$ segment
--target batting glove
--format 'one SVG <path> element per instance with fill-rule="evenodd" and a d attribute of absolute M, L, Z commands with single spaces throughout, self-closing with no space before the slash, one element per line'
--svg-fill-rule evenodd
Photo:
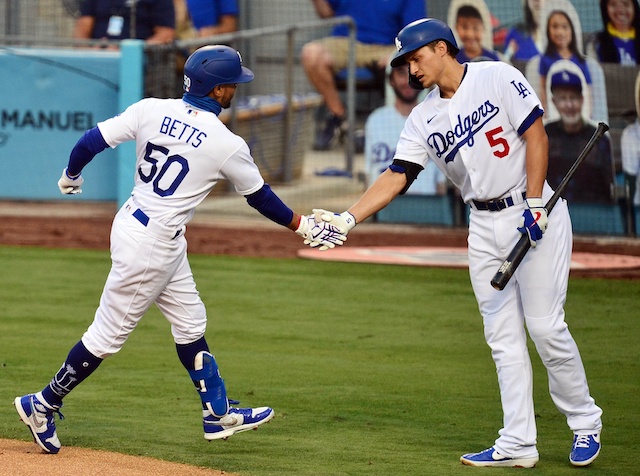
<path fill-rule="evenodd" d="M 294 232 L 304 238 L 304 244 L 308 245 L 313 248 L 317 248 L 322 251 L 333 248 L 337 245 L 342 245 L 346 239 L 346 234 L 342 233 L 339 228 L 327 222 L 320 220 L 316 220 L 315 216 L 308 216 L 302 215 L 298 227 Z"/>
<path fill-rule="evenodd" d="M 546 230 L 548 222 L 548 214 L 543 203 L 542 198 L 530 198 L 526 200 L 526 208 L 522 215 L 518 229 L 523 234 L 528 234 L 529 240 L 532 247 L 536 246 L 536 242 L 542 238 L 543 234 Z"/>
<path fill-rule="evenodd" d="M 58 182 L 58 186 L 62 194 L 78 194 L 82 193 L 81 187 L 84 181 L 83 177 L 79 174 L 74 177 L 69 176 L 66 168 L 62 171 L 62 175 Z"/>
<path fill-rule="evenodd" d="M 333 225 L 339 228 L 344 235 L 347 235 L 349 231 L 355 227 L 357 223 L 354 217 L 350 212 L 346 211 L 340 214 L 322 209 L 313 209 L 312 211 L 317 220 L 321 220 L 325 222 L 329 222 Z"/>

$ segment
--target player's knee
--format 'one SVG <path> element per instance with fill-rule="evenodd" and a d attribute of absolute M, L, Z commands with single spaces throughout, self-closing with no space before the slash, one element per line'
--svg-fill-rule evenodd
<path fill-rule="evenodd" d="M 206 315 L 203 310 L 202 315 L 197 319 L 192 319 L 187 322 L 174 322 L 171 327 L 171 331 L 175 342 L 178 345 L 186 345 L 196 341 L 204 336 L 206 329 L 207 322 L 206 319 Z"/>
<path fill-rule="evenodd" d="M 109 336 L 105 336 L 96 332 L 92 325 L 90 328 L 86 331 L 82 337 L 82 342 L 88 351 L 100 359 L 105 359 L 119 352 L 123 345 L 126 339 L 113 339 Z"/>
<path fill-rule="evenodd" d="M 564 320 L 558 316 L 552 316 L 544 318 L 528 319 L 527 324 L 529 334 L 543 363 L 548 367 L 550 366 L 559 365 L 572 358 L 574 354 L 572 345 L 573 339 Z"/>
<path fill-rule="evenodd" d="M 191 333 L 187 335 L 182 334 L 178 335 L 174 334 L 174 341 L 176 345 L 187 345 L 200 339 L 205 335 L 204 331 L 197 333 Z"/>

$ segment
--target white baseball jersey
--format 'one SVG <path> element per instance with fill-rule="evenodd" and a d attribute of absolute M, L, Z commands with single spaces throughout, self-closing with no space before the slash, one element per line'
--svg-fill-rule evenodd
<path fill-rule="evenodd" d="M 133 104 L 121 114 L 98 124 L 105 141 L 112 148 L 123 142 L 136 139 L 136 156 L 135 184 L 132 194 L 137 204 L 150 217 L 168 226 L 178 228 L 186 224 L 193 216 L 195 207 L 203 200 L 219 180 L 228 179 L 240 195 L 247 195 L 258 191 L 264 182 L 244 140 L 230 131 L 214 113 L 197 109 L 179 99 L 162 99 L 148 98 Z"/>
<path fill-rule="evenodd" d="M 264 182 L 244 140 L 227 129 L 214 113 L 194 108 L 180 99 L 151 99 L 136 102 L 120 115 L 97 124 L 108 146 L 114 147 L 123 142 L 135 139 L 137 156 L 134 187 L 131 198 L 121 207 L 114 220 L 111 233 L 111 247 L 112 267 L 106 282 L 94 320 L 83 336 L 82 342 L 89 351 L 100 358 L 105 358 L 119 351 L 146 311 L 155 303 L 170 323 L 174 340 L 178 345 L 194 342 L 204 335 L 206 327 L 206 309 L 199 296 L 187 256 L 187 243 L 184 235 L 185 225 L 193 216 L 195 207 L 203 200 L 220 179 L 228 179 L 239 194 L 246 195 L 259 191 Z"/>
<path fill-rule="evenodd" d="M 435 87 L 424 100 L 411 113 L 399 140 L 395 158 L 426 166 L 428 160 L 432 160 L 459 189 L 465 202 L 475 199 L 484 201 L 507 196 L 511 190 L 526 190 L 525 157 L 525 143 L 511 123 L 521 126 L 536 106 L 542 107 L 533 89 L 524 77 L 516 68 L 501 62 L 466 63 L 466 73 L 455 95 L 449 99 L 441 98 L 439 88 Z"/>

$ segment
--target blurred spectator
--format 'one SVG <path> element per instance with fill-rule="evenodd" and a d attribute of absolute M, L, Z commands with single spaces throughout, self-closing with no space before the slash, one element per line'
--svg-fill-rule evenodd
<path fill-rule="evenodd" d="M 618 63 L 624 65 L 637 65 L 640 61 L 640 8 L 637 0 L 600 0 L 600 8 L 603 25 L 603 30 L 596 33 L 589 41 L 588 54 L 593 56 L 603 63 Z"/>
<path fill-rule="evenodd" d="M 622 168 L 624 176 L 624 181 L 628 188 L 633 207 L 629 204 L 626 204 L 625 211 L 640 207 L 640 73 L 636 76 L 635 90 L 636 120 L 624 128 L 621 138 L 621 146 Z M 636 226 L 635 221 L 635 213 L 631 213 L 631 225 L 635 231 Z"/>
<path fill-rule="evenodd" d="M 357 26 L 356 49 L 356 63 L 358 67 L 368 67 L 376 63 L 380 69 L 384 70 L 389 56 L 395 51 L 395 35 L 408 23 L 426 17 L 426 0 L 311 0 L 320 19 L 347 15 L 352 17 Z M 313 148 L 317 150 L 327 150 L 332 148 L 340 134 L 346 115 L 346 110 L 337 88 L 334 76 L 339 71 L 347 67 L 349 43 L 347 25 L 339 25 L 334 28 L 332 36 L 304 44 L 301 54 L 301 61 L 309 81 L 323 97 L 328 113 L 317 133 Z"/>
<path fill-rule="evenodd" d="M 80 16 L 76 21 L 74 32 L 74 39 L 91 39 L 120 40 L 130 38 L 140 39 L 151 44 L 160 44 L 173 42 L 175 38 L 176 17 L 173 0 L 83 0 L 80 6 Z M 130 22 L 134 15 L 136 21 Z"/>
<path fill-rule="evenodd" d="M 544 54 L 540 55 L 539 68 L 541 91 L 541 101 L 544 109 L 547 109 L 546 81 L 551 66 L 557 61 L 564 59 L 574 62 L 581 69 L 589 89 L 592 82 L 591 75 L 584 56 L 580 52 L 576 30 L 572 21 L 567 12 L 563 10 L 552 10 L 547 18 L 546 25 L 546 31 L 547 45 Z M 591 97 L 590 91 L 588 96 Z"/>
<path fill-rule="evenodd" d="M 198 36 L 204 37 L 237 31 L 239 10 L 237 0 L 186 0 L 188 11 L 193 25 L 198 32 Z"/>
<path fill-rule="evenodd" d="M 583 113 L 584 100 L 582 92 L 583 84 L 581 78 L 573 72 L 565 70 L 553 74 L 551 78 L 551 88 L 552 100 L 560 115 L 560 119 L 544 125 L 549 139 L 549 157 L 547 179 L 550 185 L 554 188 L 558 186 L 580 152 L 588 142 L 596 129 L 595 125 L 586 120 Z M 563 195 L 570 203 L 613 203 L 611 189 L 613 182 L 613 166 L 609 136 L 604 136 L 577 170 L 573 178 L 568 184 Z"/>
<path fill-rule="evenodd" d="M 492 42 L 494 47 L 500 51 L 504 51 L 505 47 L 505 40 L 508 32 L 508 28 L 500 22 L 499 18 L 492 14 L 490 14 L 491 19 L 492 35 Z"/>
<path fill-rule="evenodd" d="M 413 108 L 417 105 L 420 92 L 409 85 L 409 78 L 407 66 L 390 69 L 388 80 L 395 94 L 395 105 L 381 107 L 373 111 L 369 116 L 365 124 L 365 165 L 368 183 L 371 184 L 392 163 L 398 141 L 406 120 Z M 446 191 L 445 175 L 430 161 L 426 168 L 420 173 L 415 181 L 408 190 L 406 194 L 437 195 L 443 195 Z"/>
<path fill-rule="evenodd" d="M 483 39 L 487 30 L 484 20 L 478 8 L 470 4 L 463 4 L 457 9 L 455 24 L 455 31 L 460 40 L 460 51 L 456 57 L 460 63 L 472 61 L 480 61 L 484 60 L 499 61 L 500 57 L 496 51 L 487 48 L 483 46 Z"/>
<path fill-rule="evenodd" d="M 506 60 L 527 61 L 541 52 L 541 48 L 537 45 L 541 42 L 540 23 L 540 13 L 545 0 L 523 0 L 524 22 L 511 29 L 507 34 L 505 41 L 505 50 L 504 55 Z"/>
<path fill-rule="evenodd" d="M 176 20 L 176 39 L 192 39 L 196 37 L 197 33 L 191 21 L 185 0 L 173 0 Z M 184 59 L 186 61 L 186 55 Z"/>

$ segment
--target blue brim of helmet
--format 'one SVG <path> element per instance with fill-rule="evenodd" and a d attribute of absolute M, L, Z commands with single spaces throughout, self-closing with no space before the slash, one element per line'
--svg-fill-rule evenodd
<path fill-rule="evenodd" d="M 242 72 L 240 76 L 233 82 L 238 83 L 246 83 L 252 81 L 254 78 L 254 73 L 249 69 L 243 66 L 242 67 Z"/>
<path fill-rule="evenodd" d="M 402 66 L 407 64 L 407 62 L 405 58 L 405 55 L 411 51 L 404 51 L 402 52 L 398 51 L 391 60 L 390 65 L 395 68 L 396 67 Z"/>

